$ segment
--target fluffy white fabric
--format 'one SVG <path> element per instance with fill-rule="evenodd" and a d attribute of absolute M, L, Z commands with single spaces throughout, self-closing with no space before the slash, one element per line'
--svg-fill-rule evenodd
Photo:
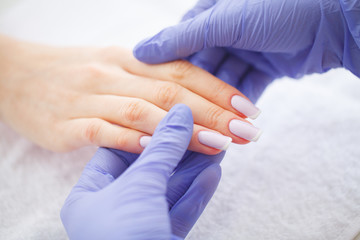
<path fill-rule="evenodd" d="M 310 76 L 300 80 L 281 79 L 268 88 L 257 104 L 264 111 L 255 124 L 265 131 L 258 143 L 252 143 L 245 146 L 231 146 L 223 162 L 223 177 L 217 193 L 187 239 L 286 239 L 347 240 L 354 239 L 360 230 L 360 93 L 360 80 L 345 70 L 334 70 L 326 74 Z M 156 32 L 166 26 L 176 23 L 184 12 L 193 5 L 194 1 L 139 0 L 135 1 L 115 0 L 98 1 L 94 0 L 19 0 L 14 2 L 6 1 L 0 4 L 0 32 L 28 40 L 60 45 L 107 45 L 114 44 L 131 47 L 143 38 Z M 91 146 L 68 154 L 57 154 L 41 149 L 15 133 L 5 125 L 0 123 L 0 239 L 67 239 L 59 217 L 60 208 L 72 186 L 77 180 L 83 167 L 95 151 Z"/>

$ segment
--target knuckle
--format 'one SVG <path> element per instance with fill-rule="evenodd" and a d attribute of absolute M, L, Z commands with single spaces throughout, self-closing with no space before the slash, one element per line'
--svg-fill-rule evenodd
<path fill-rule="evenodd" d="M 131 123 L 132 122 L 138 122 L 145 117 L 146 117 L 145 112 L 146 114 L 146 109 L 143 102 L 139 100 L 135 101 L 132 101 L 128 103 L 124 106 L 123 113 L 124 120 Z"/>
<path fill-rule="evenodd" d="M 85 65 L 84 70 L 90 77 L 90 78 L 95 79 L 101 79 L 106 77 L 107 76 L 107 72 L 105 68 L 105 67 L 100 64 L 96 63 L 92 63 Z"/>
<path fill-rule="evenodd" d="M 115 141 L 116 146 L 120 148 L 121 148 L 131 145 L 131 142 L 130 144 L 129 139 L 131 139 L 128 135 L 128 134 L 123 133 L 122 135 L 117 137 Z"/>
<path fill-rule="evenodd" d="M 77 93 L 73 92 L 65 92 L 65 94 L 64 92 L 62 96 L 64 100 L 65 98 L 68 104 L 66 104 L 72 107 L 79 102 L 81 102 L 83 97 Z M 67 107 L 66 110 L 68 110 Z"/>
<path fill-rule="evenodd" d="M 102 51 L 104 54 L 108 54 L 111 55 L 116 54 L 121 52 L 121 48 L 120 48 L 116 46 L 106 46 L 108 47 L 104 47 L 102 50 Z"/>
<path fill-rule="evenodd" d="M 218 82 L 220 83 L 213 84 L 214 88 L 213 95 L 213 99 L 225 99 L 222 97 L 222 95 L 223 97 L 226 92 L 227 86 L 225 83 L 222 82 Z"/>
<path fill-rule="evenodd" d="M 108 47 L 101 48 L 99 52 L 100 56 L 104 58 L 104 59 L 111 60 L 114 56 L 116 57 L 125 55 L 124 54 L 124 49 L 121 48 L 117 46 L 106 46 Z"/>
<path fill-rule="evenodd" d="M 98 121 L 94 120 L 93 120 L 88 123 L 89 124 L 85 127 L 84 131 L 84 135 L 85 139 L 89 141 L 92 144 L 96 144 L 97 142 L 97 138 L 99 137 L 101 126 Z"/>
<path fill-rule="evenodd" d="M 171 63 L 173 70 L 171 75 L 175 80 L 179 80 L 183 79 L 191 73 L 193 69 L 193 65 L 189 62 L 184 60 L 178 60 Z"/>
<path fill-rule="evenodd" d="M 209 108 L 206 113 L 207 119 L 207 126 L 211 128 L 215 128 L 220 124 L 220 120 L 222 116 L 223 116 L 225 111 L 221 108 L 216 106 L 213 106 Z"/>
<path fill-rule="evenodd" d="M 157 88 L 155 96 L 157 101 L 159 104 L 167 109 L 171 108 L 175 104 L 178 97 L 182 88 L 181 86 L 175 83 L 167 82 L 159 82 Z"/>

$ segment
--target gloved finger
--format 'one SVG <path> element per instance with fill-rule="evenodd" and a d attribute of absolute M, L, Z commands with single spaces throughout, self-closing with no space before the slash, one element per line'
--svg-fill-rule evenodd
<path fill-rule="evenodd" d="M 279 69 L 274 68 L 272 63 L 267 60 L 270 58 L 271 53 L 268 53 L 268 55 L 260 53 L 229 48 L 228 50 L 237 58 L 241 61 L 248 63 L 251 66 L 243 78 L 239 79 L 239 83 L 237 84 L 236 88 L 245 94 L 251 101 L 255 103 L 261 95 L 267 86 L 275 79 L 284 75 L 277 70 Z"/>
<path fill-rule="evenodd" d="M 300 7 L 299 9 L 295 9 L 296 4 L 292 1 L 263 1 L 262 4 L 255 4 L 251 1 L 232 1 L 231 4 L 227 1 L 219 1 L 213 6 L 193 17 L 174 26 L 166 28 L 154 36 L 142 41 L 134 48 L 134 55 L 141 61 L 149 63 L 156 63 L 169 61 L 189 56 L 196 52 L 207 48 L 216 47 L 230 47 L 252 51 L 261 52 L 293 52 L 294 48 L 297 51 L 311 47 L 313 39 L 314 26 L 305 22 L 298 27 L 308 31 L 296 31 L 296 27 L 299 18 L 294 16 L 295 11 L 297 16 L 309 17 L 309 19 L 319 19 L 319 11 L 317 7 L 311 8 Z M 289 24 L 282 24 L 285 22 Z"/>
<path fill-rule="evenodd" d="M 171 234 L 171 240 L 184 240 L 184 238 L 179 237 L 173 234 Z"/>
<path fill-rule="evenodd" d="M 360 11 L 360 2 L 355 0 L 341 0 L 340 2 L 339 0 L 342 10 L 342 11 L 351 34 L 353 35 L 353 38 L 359 49 L 360 47 L 360 34 L 359 36 L 360 30 L 360 19 L 359 15 Z M 355 49 L 357 48 L 352 48 Z"/>
<path fill-rule="evenodd" d="M 231 53 L 231 54 L 245 62 L 249 64 L 254 68 L 265 73 L 273 78 L 273 79 L 283 77 L 284 75 L 285 74 L 281 73 L 280 69 L 275 68 L 273 62 L 276 61 L 284 61 L 284 59 L 273 59 L 273 55 L 277 55 L 276 54 L 270 53 L 265 53 L 250 51 L 242 50 L 231 48 L 227 48 Z"/>
<path fill-rule="evenodd" d="M 93 157 L 85 167 L 81 176 L 73 191 L 82 192 L 94 192 L 98 191 L 102 189 L 112 182 L 126 170 L 138 156 L 137 154 L 128 153 L 112 149 L 103 148 L 99 148 Z"/>
<path fill-rule="evenodd" d="M 274 78 L 263 72 L 255 69 L 254 69 L 248 73 L 238 86 L 238 89 L 244 92 L 251 101 L 255 103 L 260 97 L 268 85 L 272 83 L 274 79 Z"/>
<path fill-rule="evenodd" d="M 167 200 L 170 210 L 176 202 L 185 194 L 194 180 L 199 174 L 201 172 L 205 169 L 211 165 L 215 164 L 219 164 L 225 156 L 225 152 L 222 152 L 216 155 L 211 156 L 193 152 L 188 152 L 190 153 L 185 155 L 185 156 L 176 169 L 174 174 L 171 177 L 168 182 L 168 187 L 166 197 L 167 195 Z"/>
<path fill-rule="evenodd" d="M 213 6 L 218 1 L 216 0 L 199 0 L 193 8 L 186 13 L 183 17 L 181 21 L 185 21 L 196 16 L 202 12 Z"/>
<path fill-rule="evenodd" d="M 207 39 L 207 37 L 215 37 L 206 34 L 209 29 L 209 19 L 211 16 L 213 6 L 193 18 L 163 30 L 154 36 L 142 41 L 136 45 L 133 51 L 134 56 L 139 60 L 143 62 L 152 64 L 157 63 L 166 62 L 187 57 L 194 53 L 209 47 L 215 47 L 216 43 L 213 39 Z"/>
<path fill-rule="evenodd" d="M 222 63 L 219 67 L 215 75 L 220 79 L 234 87 L 238 88 L 239 85 L 242 78 L 244 78 L 248 71 L 252 68 L 249 64 L 238 58 L 232 55 L 228 55 L 227 57 Z"/>
<path fill-rule="evenodd" d="M 154 134 L 150 142 L 138 159 L 129 169 L 114 182 L 114 187 L 118 184 L 122 187 L 124 179 L 125 179 L 138 187 L 138 189 L 142 189 L 150 194 L 165 194 L 167 182 L 171 174 L 182 158 L 189 144 L 193 129 L 193 122 L 191 110 L 185 105 L 179 104 L 174 106 L 160 123 L 156 129 Z"/>
<path fill-rule="evenodd" d="M 221 177 L 221 167 L 217 164 L 213 164 L 201 172 L 194 181 L 187 192 L 182 197 L 174 206 L 169 213 L 172 226 L 172 233 L 177 236 L 185 238 L 198 219 L 210 200 L 214 193 L 217 187 Z"/>
<path fill-rule="evenodd" d="M 187 60 L 191 62 L 192 64 L 201 68 L 205 70 L 214 75 L 217 70 L 225 58 L 227 54 L 226 50 L 222 48 L 209 48 L 198 52 L 190 56 Z"/>

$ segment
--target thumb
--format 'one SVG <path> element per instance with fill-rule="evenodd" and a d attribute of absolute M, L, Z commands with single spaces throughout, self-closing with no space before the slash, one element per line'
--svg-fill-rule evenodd
<path fill-rule="evenodd" d="M 129 168 L 121 177 L 126 178 L 128 183 L 135 181 L 139 184 L 139 180 L 143 184 L 161 186 L 165 194 L 168 179 L 182 158 L 189 145 L 193 130 L 193 120 L 191 110 L 186 105 L 178 104 L 173 107 L 157 127 L 149 145 L 145 149 L 138 159 Z"/>
<path fill-rule="evenodd" d="M 209 26 L 209 19 L 210 19 L 213 7 L 211 7 L 195 17 L 182 22 L 174 26 L 166 28 L 154 36 L 142 41 L 136 45 L 133 51 L 134 56 L 139 60 L 143 62 L 152 64 L 166 62 L 187 57 L 207 47 L 212 47 L 207 43 L 210 42 L 215 45 L 214 41 L 209 41 L 208 37 L 207 34 Z"/>
<path fill-rule="evenodd" d="M 183 17 L 181 21 L 185 21 L 189 19 L 193 18 L 202 12 L 210 8 L 214 5 L 216 4 L 217 0 L 199 0 L 193 8 L 186 13 Z"/>

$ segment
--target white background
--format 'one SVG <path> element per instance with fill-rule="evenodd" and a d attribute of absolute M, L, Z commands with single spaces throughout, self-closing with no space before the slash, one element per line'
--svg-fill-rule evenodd
<path fill-rule="evenodd" d="M 255 124 L 265 131 L 258 143 L 252 143 L 245 146 L 231 146 L 223 162 L 223 178 L 213 200 L 187 239 L 317 239 L 351 240 L 360 232 L 360 80 L 341 68 L 322 75 L 313 75 L 300 80 L 280 79 L 268 88 L 258 103 L 263 112 Z M 140 40 L 155 33 L 165 27 L 176 23 L 196 1 L 134 0 L 106 0 L 102 1 L 88 0 L 1 0 L 0 5 L 0 32 L 23 39 L 58 45 L 118 45 L 131 48 Z M 95 149 L 90 147 L 66 154 L 57 154 L 41 149 L 19 136 L 0 122 L 0 239 L 67 239 L 58 214 L 61 206 L 72 186 L 76 182 L 85 163 L 89 160 Z"/>

